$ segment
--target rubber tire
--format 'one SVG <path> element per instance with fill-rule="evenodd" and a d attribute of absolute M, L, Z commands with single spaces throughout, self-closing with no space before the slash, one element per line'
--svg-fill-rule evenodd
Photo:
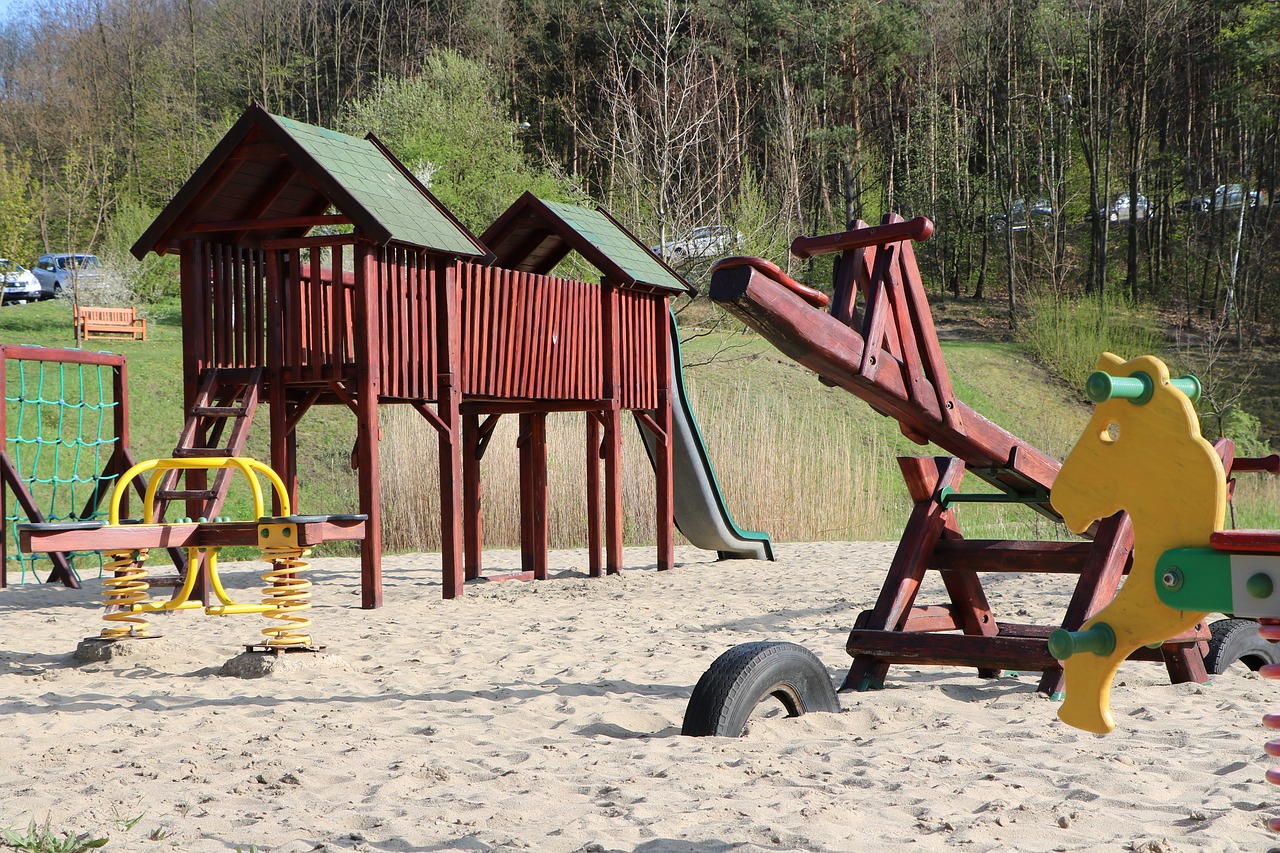
<path fill-rule="evenodd" d="M 1248 619 L 1226 618 L 1210 624 L 1211 635 L 1209 651 L 1205 658 L 1205 670 L 1212 675 L 1224 674 L 1232 664 L 1239 662 L 1254 671 L 1267 664 L 1280 663 L 1280 645 L 1263 639 L 1258 633 L 1258 622 Z"/>
<path fill-rule="evenodd" d="M 769 696 L 777 697 L 791 717 L 811 712 L 838 712 L 840 708 L 835 689 L 827 669 L 815 655 L 799 645 L 782 642 L 753 642 L 736 646 L 722 654 L 703 675 L 694 689 L 686 710 L 681 733 L 687 736 L 741 737 L 756 705 Z"/>

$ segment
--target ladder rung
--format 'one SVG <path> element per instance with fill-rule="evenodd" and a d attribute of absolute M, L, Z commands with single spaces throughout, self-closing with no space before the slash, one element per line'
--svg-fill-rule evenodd
<path fill-rule="evenodd" d="M 156 498 L 169 501 L 184 500 L 208 500 L 214 498 L 217 494 L 216 490 L 210 489 L 204 489 L 202 490 L 157 490 L 156 494 Z"/>
<path fill-rule="evenodd" d="M 247 413 L 246 409 L 242 407 L 230 406 L 193 406 L 190 414 L 209 417 L 245 417 Z"/>
<path fill-rule="evenodd" d="M 236 455 L 231 448 L 184 448 L 180 447 L 174 449 L 174 458 L 203 458 L 225 456 L 232 456 Z"/>

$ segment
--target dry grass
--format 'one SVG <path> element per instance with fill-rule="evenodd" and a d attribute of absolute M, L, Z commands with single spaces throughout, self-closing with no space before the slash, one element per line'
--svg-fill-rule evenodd
<path fill-rule="evenodd" d="M 828 424 L 818 400 L 795 394 L 767 399 L 751 387 L 731 388 L 715 383 L 705 393 L 692 383 L 690 393 L 728 508 L 741 528 L 767 530 L 776 541 L 888 539 L 896 536 L 906 511 L 886 511 L 885 501 L 893 498 L 884 478 L 896 476 L 896 467 L 878 433 L 857 422 Z M 385 434 L 381 445 L 385 547 L 390 551 L 439 549 L 438 456 L 436 434 L 420 416 L 405 407 L 385 407 L 380 414 Z M 584 547 L 586 542 L 585 415 L 559 414 L 548 417 L 548 535 L 551 548 Z M 517 418 L 509 415 L 500 422 L 481 465 L 484 542 L 487 547 L 515 547 L 519 541 Z M 655 538 L 654 476 L 636 427 L 623 423 L 624 541 L 628 544 L 651 544 Z"/>

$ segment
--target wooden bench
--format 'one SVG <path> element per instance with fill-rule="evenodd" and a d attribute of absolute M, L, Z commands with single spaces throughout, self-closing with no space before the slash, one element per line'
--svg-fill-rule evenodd
<path fill-rule="evenodd" d="M 146 320 L 137 316 L 137 308 L 109 308 L 80 306 L 74 310 L 74 320 L 83 339 L 100 338 L 146 340 Z"/>

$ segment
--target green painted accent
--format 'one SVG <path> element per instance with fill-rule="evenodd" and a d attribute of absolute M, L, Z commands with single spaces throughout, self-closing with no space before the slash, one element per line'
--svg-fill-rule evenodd
<path fill-rule="evenodd" d="M 1064 629 L 1055 629 L 1048 638 L 1048 649 L 1055 659 L 1064 661 L 1074 655 L 1089 652 L 1105 657 L 1115 651 L 1116 639 L 1113 629 L 1105 622 L 1098 622 L 1086 631 L 1068 631 Z"/>
<path fill-rule="evenodd" d="M 1086 381 L 1086 395 L 1095 405 L 1114 399 L 1126 399 L 1137 405 L 1142 405 L 1149 401 L 1154 393 L 1154 381 L 1147 373 L 1139 371 L 1128 377 L 1115 377 L 1103 371 L 1094 371 Z M 1202 388 L 1197 378 L 1189 373 L 1170 380 L 1170 384 L 1185 395 L 1194 403 L 1200 398 Z"/>
<path fill-rule="evenodd" d="M 1171 380 L 1171 384 L 1186 395 L 1193 404 L 1199 401 L 1202 391 L 1202 387 L 1197 377 L 1191 374 L 1185 374 L 1175 379 Z"/>
<path fill-rule="evenodd" d="M 683 293 L 688 291 L 686 285 L 669 271 L 644 247 L 639 244 L 606 215 L 599 211 L 567 204 L 542 200 L 543 204 L 567 225 L 606 255 L 625 272 L 637 281 L 658 288 Z"/>
<path fill-rule="evenodd" d="M 1020 677 L 1020 672 L 1018 671 L 1005 670 L 1000 672 L 1000 677 Z"/>
<path fill-rule="evenodd" d="M 1090 400 L 1096 404 L 1103 403 L 1113 399 L 1126 399 L 1140 406 L 1150 400 L 1154 392 L 1154 383 L 1150 376 L 1144 372 L 1137 372 L 1129 377 L 1116 377 L 1101 371 L 1095 371 L 1086 380 L 1086 393 Z"/>
<path fill-rule="evenodd" d="M 1028 494 L 990 493 L 958 493 L 948 486 L 942 488 L 939 492 L 938 501 L 943 509 L 947 509 L 953 503 L 969 502 L 974 503 L 1004 503 L 1033 504 L 1047 504 L 1050 500 L 1049 492 L 1039 492 Z"/>
<path fill-rule="evenodd" d="M 1155 587 L 1158 596 L 1163 603 L 1173 609 L 1196 612 L 1233 612 L 1231 565 L 1229 553 L 1206 548 L 1169 549 L 1159 557 L 1155 571 Z"/>
<path fill-rule="evenodd" d="M 1058 691 L 1051 693 L 1049 700 L 1059 702 L 1064 701 L 1065 697 L 1065 691 Z"/>
<path fill-rule="evenodd" d="M 886 687 L 884 681 L 868 675 L 863 677 L 855 688 L 855 692 L 863 692 L 883 690 Z"/>
<path fill-rule="evenodd" d="M 356 137 L 279 116 L 271 117 L 374 218 L 386 228 L 394 241 L 470 257 L 482 256 L 483 251 L 369 140 Z"/>
<path fill-rule="evenodd" d="M 1250 577 L 1245 584 L 1248 594 L 1254 598 L 1261 599 L 1266 599 L 1270 597 L 1274 590 L 1274 583 L 1270 576 L 1264 573 L 1257 573 Z"/>

